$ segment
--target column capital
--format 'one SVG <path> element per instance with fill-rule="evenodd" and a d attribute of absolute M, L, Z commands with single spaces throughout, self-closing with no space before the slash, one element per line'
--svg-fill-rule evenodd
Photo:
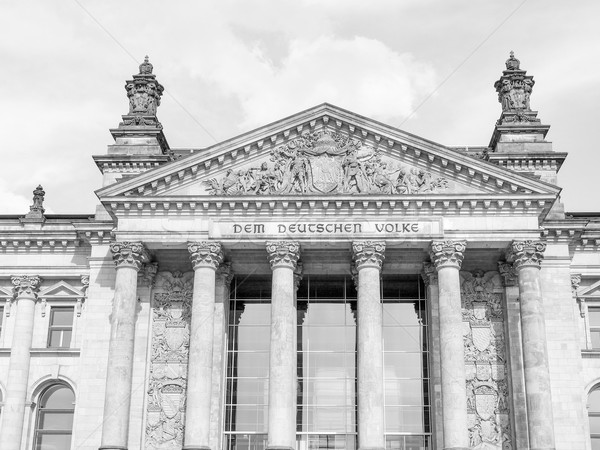
<path fill-rule="evenodd" d="M 13 285 L 14 298 L 27 297 L 32 297 L 37 299 L 37 295 L 39 291 L 39 287 L 41 283 L 41 278 L 37 276 L 22 275 L 20 276 L 15 276 L 11 277 L 11 281 Z"/>
<path fill-rule="evenodd" d="M 430 257 L 434 265 L 437 270 L 444 267 L 452 267 L 460 269 L 464 258 L 464 253 L 466 249 L 467 243 L 465 240 L 437 240 L 431 242 L 430 251 Z"/>
<path fill-rule="evenodd" d="M 201 241 L 197 242 L 188 242 L 188 250 L 190 254 L 190 258 L 194 270 L 203 267 L 210 268 L 216 271 L 218 269 L 224 258 L 222 246 L 220 242 L 212 241 Z"/>
<path fill-rule="evenodd" d="M 144 263 L 148 262 L 150 258 L 147 250 L 142 242 L 114 242 L 110 244 L 110 248 L 116 268 L 128 267 L 133 268 L 137 271 L 139 271 Z"/>
<path fill-rule="evenodd" d="M 499 260 L 498 265 L 498 271 L 503 280 L 505 286 L 515 286 L 517 282 L 517 274 L 513 265 L 513 264 Z"/>
<path fill-rule="evenodd" d="M 386 245 L 385 241 L 354 241 L 352 244 L 353 259 L 356 268 L 359 272 L 362 268 L 369 267 L 373 267 L 381 270 L 385 256 L 385 251 Z"/>
<path fill-rule="evenodd" d="M 438 281 L 437 272 L 433 263 L 428 262 L 424 262 L 421 274 L 421 276 L 426 286 L 435 285 L 439 282 Z"/>
<path fill-rule="evenodd" d="M 524 241 L 514 241 L 511 243 L 506 251 L 506 256 L 507 262 L 513 263 L 513 267 L 517 271 L 523 267 L 533 267 L 540 268 L 543 258 L 543 254 L 546 248 L 546 243 L 540 241 L 526 240 Z"/>
<path fill-rule="evenodd" d="M 268 241 L 266 244 L 266 248 L 268 255 L 268 259 L 272 269 L 279 267 L 287 267 L 292 269 L 296 268 L 300 254 L 300 246 L 298 242 L 294 241 Z"/>

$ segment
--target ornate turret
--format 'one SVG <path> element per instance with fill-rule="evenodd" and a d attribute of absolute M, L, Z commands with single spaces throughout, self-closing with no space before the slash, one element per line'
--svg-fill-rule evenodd
<path fill-rule="evenodd" d="M 20 219 L 22 223 L 42 223 L 46 220 L 44 215 L 45 209 L 43 206 L 45 192 L 40 184 L 33 192 L 33 203 L 30 207 L 30 211 L 25 216 Z"/>
<path fill-rule="evenodd" d="M 153 66 L 149 61 L 148 55 L 139 67 L 139 73 L 132 76 L 133 80 L 127 80 L 125 86 L 129 103 L 129 111 L 126 115 L 122 116 L 122 120 L 117 129 L 110 130 L 117 144 L 109 147 L 108 154 L 127 154 L 146 155 L 169 154 L 169 147 L 156 114 L 164 88 L 157 80 L 153 72 Z"/>
<path fill-rule="evenodd" d="M 122 116 L 122 121 L 117 128 L 109 130 L 116 142 L 108 147 L 107 154 L 97 155 L 93 157 L 103 176 L 102 186 L 113 184 L 123 177 L 138 174 L 172 161 L 174 157 L 163 132 L 163 128 L 156 115 L 164 89 L 153 73 L 153 67 L 147 55 L 139 68 L 139 73 L 125 83 L 126 94 L 129 102 L 129 110 L 127 114 Z M 110 217 L 102 205 L 98 205 L 96 216 L 97 220 L 109 220 Z"/>
<path fill-rule="evenodd" d="M 493 151 L 502 152 L 519 150 L 528 151 L 533 149 L 523 143 L 543 142 L 550 127 L 546 125 L 542 125 L 540 119 L 537 118 L 537 111 L 532 111 L 530 105 L 530 98 L 534 84 L 533 76 L 526 75 L 526 71 L 520 68 L 520 62 L 511 50 L 510 56 L 506 63 L 506 68 L 499 79 L 494 84 L 498 96 L 498 100 L 502 106 L 502 113 L 496 124 L 490 144 Z M 540 151 L 539 146 L 535 146 L 534 151 Z"/>

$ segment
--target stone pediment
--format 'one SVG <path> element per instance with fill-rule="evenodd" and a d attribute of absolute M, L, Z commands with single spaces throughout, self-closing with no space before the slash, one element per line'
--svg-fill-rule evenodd
<path fill-rule="evenodd" d="M 243 202 L 270 201 L 285 198 L 309 197 L 335 199 L 360 197 L 409 199 L 462 198 L 472 202 L 472 195 L 482 200 L 502 197 L 502 202 L 521 201 L 537 202 L 547 209 L 561 190 L 557 187 L 516 173 L 441 145 L 327 104 L 319 106 L 200 151 L 155 169 L 98 190 L 97 194 L 108 209 L 115 209 L 119 203 L 159 202 L 166 200 L 200 203 L 238 199 Z"/>

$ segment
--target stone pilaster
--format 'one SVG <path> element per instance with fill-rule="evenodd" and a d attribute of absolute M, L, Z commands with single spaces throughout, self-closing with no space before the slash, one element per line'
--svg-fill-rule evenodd
<path fill-rule="evenodd" d="M 498 263 L 498 271 L 503 282 L 505 302 L 504 316 L 505 320 L 505 334 L 507 341 L 507 368 L 510 375 L 507 380 L 510 394 L 508 399 L 511 403 L 510 411 L 515 440 L 515 449 L 527 448 L 529 441 L 527 427 L 527 413 L 523 361 L 523 354 L 520 315 L 518 276 L 512 264 L 503 261 Z"/>
<path fill-rule="evenodd" d="M 23 431 L 25 409 L 27 400 L 27 392 L 30 364 L 30 354 L 33 332 L 35 304 L 41 280 L 38 276 L 13 276 L 12 280 L 15 301 L 17 306 L 6 387 L 6 396 L 2 410 L 2 425 L 0 429 L 0 439 L 3 449 L 12 450 L 20 450 Z"/>
<path fill-rule="evenodd" d="M 210 413 L 212 386 L 213 343 L 216 284 L 216 272 L 223 260 L 223 252 L 221 243 L 210 241 L 188 243 L 188 248 L 194 271 L 194 284 L 192 304 L 192 314 L 190 330 L 190 345 L 189 350 L 184 444 L 184 450 L 199 450 L 210 449 Z"/>
<path fill-rule="evenodd" d="M 383 361 L 382 316 L 380 288 L 380 277 L 386 245 L 384 241 L 356 241 L 352 243 L 353 259 L 357 274 L 357 289 L 358 293 L 357 308 L 357 336 L 358 418 L 358 442 L 360 450 L 385 448 L 384 411 Z"/>
<path fill-rule="evenodd" d="M 111 329 L 107 370 L 103 425 L 100 450 L 123 450 L 128 448 L 128 439 L 133 366 L 135 329 L 137 302 L 137 280 L 138 272 L 149 259 L 149 254 L 141 242 L 114 242 L 110 247 L 116 267 L 115 290 L 111 316 Z"/>
<path fill-rule="evenodd" d="M 545 321 L 540 276 L 541 263 L 546 244 L 540 241 L 513 241 L 507 250 L 506 255 L 507 261 L 512 262 L 518 277 L 522 331 L 522 341 L 529 439 L 530 450 L 550 450 L 555 448 L 554 430 L 550 378 L 546 342 Z"/>
<path fill-rule="evenodd" d="M 443 420 L 443 448 L 447 450 L 466 450 L 469 444 L 468 433 L 467 401 L 463 338 L 462 331 L 462 314 L 460 290 L 460 278 L 459 273 L 466 248 L 466 241 L 432 241 L 430 251 L 430 257 L 436 269 L 438 277 L 440 329 L 440 349 Z"/>
<path fill-rule="evenodd" d="M 433 448 L 443 449 L 443 420 L 442 399 L 441 376 L 441 362 L 439 332 L 440 315 L 439 314 L 439 301 L 438 278 L 434 263 L 429 262 L 425 262 L 422 267 L 421 276 L 424 282 L 427 294 L 429 318 L 429 326 L 430 339 L 429 343 L 431 363 L 430 368 L 430 381 L 431 409 L 433 441 Z"/>
<path fill-rule="evenodd" d="M 266 248 L 272 271 L 271 328 L 270 343 L 268 429 L 268 448 L 291 450 L 296 449 L 296 396 L 297 370 L 296 347 L 296 328 L 297 314 L 295 304 L 295 295 L 294 274 L 300 254 L 300 247 L 297 241 L 277 241 L 266 243 Z"/>

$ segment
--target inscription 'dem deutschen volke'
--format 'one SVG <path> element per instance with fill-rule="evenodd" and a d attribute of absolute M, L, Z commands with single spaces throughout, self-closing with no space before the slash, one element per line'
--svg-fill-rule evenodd
<path fill-rule="evenodd" d="M 441 235 L 441 221 L 437 220 L 399 221 L 375 221 L 294 221 L 250 222 L 214 222 L 211 234 L 215 237 L 257 238 L 262 237 L 320 237 L 328 236 L 345 237 L 362 236 L 377 237 L 392 236 L 417 237 Z"/>

